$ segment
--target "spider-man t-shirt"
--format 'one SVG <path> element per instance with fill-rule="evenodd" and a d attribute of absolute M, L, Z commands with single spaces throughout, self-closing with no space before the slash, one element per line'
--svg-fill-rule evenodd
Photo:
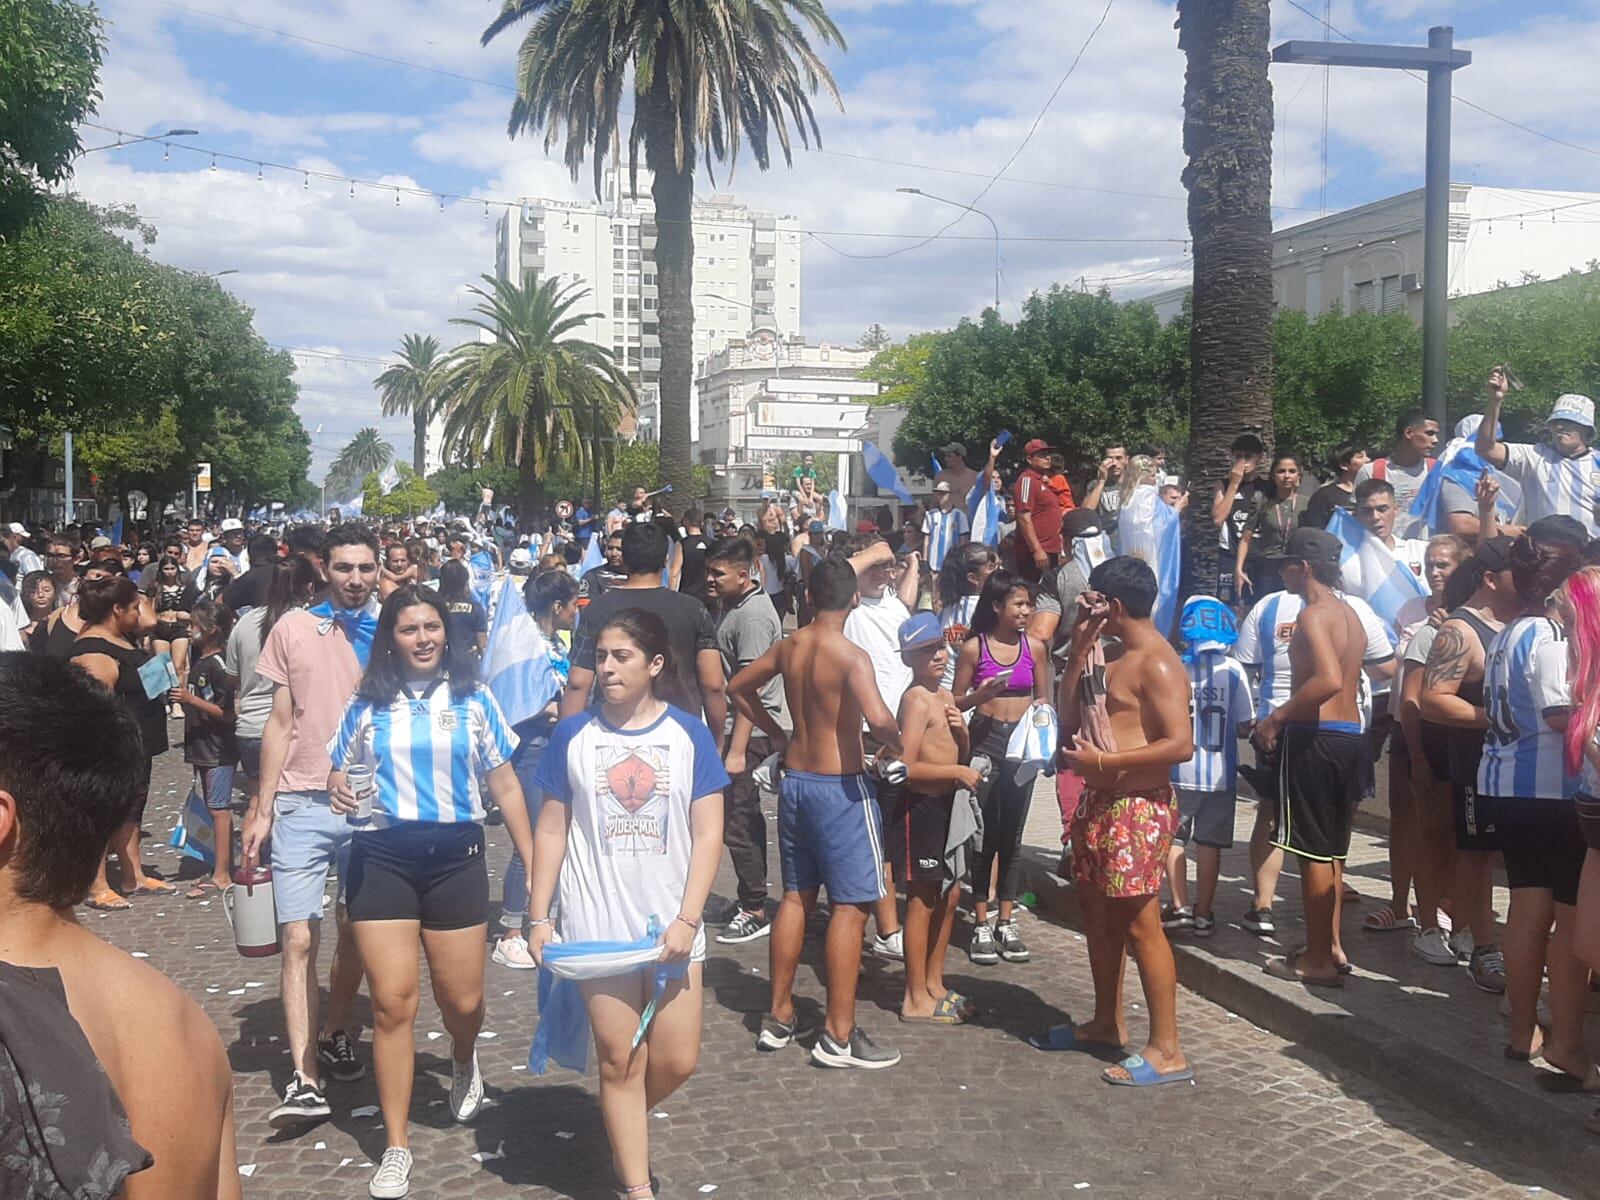
<path fill-rule="evenodd" d="M 557 724 L 533 778 L 534 788 L 572 806 L 567 849 L 559 886 L 561 938 L 567 941 L 635 941 L 647 935 L 652 915 L 663 929 L 679 914 L 691 856 L 690 803 L 720 793 L 730 782 L 712 735 L 702 721 L 671 705 L 651 727 L 623 731 L 608 724 L 597 708 L 568 718 Z M 693 959 L 704 958 L 704 931 L 696 935 Z"/>

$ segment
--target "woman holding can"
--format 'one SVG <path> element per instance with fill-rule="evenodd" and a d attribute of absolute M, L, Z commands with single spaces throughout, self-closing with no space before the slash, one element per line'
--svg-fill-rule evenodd
<path fill-rule="evenodd" d="M 531 857 L 533 832 L 512 764 L 513 735 L 491 693 L 477 681 L 471 643 L 452 636 L 444 604 L 432 590 L 406 584 L 384 602 L 365 675 L 331 745 L 331 804 L 356 824 L 347 885 L 347 909 L 366 970 L 374 1014 L 374 1069 L 388 1145 L 368 1188 L 373 1197 L 404 1197 L 412 1166 L 407 1123 L 414 1073 L 414 1026 L 419 990 L 418 944 L 428 961 L 435 999 L 452 1042 L 451 1114 L 459 1123 L 471 1121 L 482 1104 L 483 1088 L 474 1047 L 483 1019 L 484 946 L 489 912 L 489 886 L 482 826 L 485 811 L 477 780 L 483 776 L 520 854 Z M 361 789 L 357 796 L 348 773 L 353 766 Z"/>

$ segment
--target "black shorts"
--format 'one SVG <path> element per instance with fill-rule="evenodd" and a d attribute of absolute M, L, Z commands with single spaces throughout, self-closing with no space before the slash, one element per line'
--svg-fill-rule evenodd
<path fill-rule="evenodd" d="M 951 819 L 953 795 L 923 795 L 901 786 L 891 809 L 885 811 L 883 830 L 884 853 L 898 883 L 939 881 L 943 879 L 944 855 Z"/>
<path fill-rule="evenodd" d="M 259 781 L 262 738 L 236 738 L 240 774 L 254 780 Z"/>
<path fill-rule="evenodd" d="M 1449 755 L 1449 731 L 1447 727 L 1425 720 L 1420 723 L 1421 733 L 1422 751 L 1435 781 L 1443 781 L 1448 779 L 1450 774 Z"/>
<path fill-rule="evenodd" d="M 1362 767 L 1369 762 L 1366 738 L 1353 723 L 1289 724 L 1281 735 L 1280 795 L 1274 844 L 1302 858 L 1319 862 L 1343 861 L 1348 855 L 1353 817 L 1362 795 Z"/>
<path fill-rule="evenodd" d="M 483 829 L 476 823 L 411 822 L 364 832 L 354 835 L 348 871 L 346 905 L 351 921 L 419 920 L 423 929 L 448 931 L 487 923 L 489 911 L 489 887 Z"/>
<path fill-rule="evenodd" d="M 1490 815 L 1499 838 L 1509 889 L 1524 888 L 1550 890 L 1556 903 L 1576 906 L 1581 875 L 1587 849 L 1574 805 L 1566 800 L 1493 797 L 1479 796 L 1479 803 Z"/>
<path fill-rule="evenodd" d="M 1496 852 L 1502 847 L 1492 819 L 1484 803 L 1480 801 L 1474 784 L 1465 784 L 1452 780 L 1452 813 L 1456 850 L 1471 852 Z"/>

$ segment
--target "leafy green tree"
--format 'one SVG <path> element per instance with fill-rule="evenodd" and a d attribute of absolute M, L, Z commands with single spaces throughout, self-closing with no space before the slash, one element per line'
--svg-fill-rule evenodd
<path fill-rule="evenodd" d="M 870 402 L 877 404 L 907 404 L 913 396 L 919 394 L 926 380 L 928 360 L 934 345 L 947 334 L 936 332 L 913 334 L 905 342 L 881 347 L 871 362 L 861 373 L 864 379 L 880 384 L 880 394 Z"/>
<path fill-rule="evenodd" d="M 66 180 L 81 146 L 76 128 L 93 112 L 101 96 L 97 82 L 104 41 L 101 18 L 95 7 L 72 0 L 0 0 L 0 240 L 13 238 L 45 209 L 44 187 Z"/>
<path fill-rule="evenodd" d="M 813 465 L 816 472 L 816 486 L 819 493 L 825 495 L 835 487 L 837 482 L 837 455 L 832 453 L 823 453 L 815 456 Z M 801 455 L 797 453 L 787 453 L 778 458 L 774 471 L 775 480 L 779 488 L 788 488 L 791 484 L 794 470 L 801 465 Z"/>
<path fill-rule="evenodd" d="M 487 485 L 498 496 L 514 496 L 520 483 L 516 466 L 493 463 L 484 463 L 474 467 L 455 465 L 447 466 L 427 477 L 427 483 L 452 512 L 471 512 L 476 510 L 480 502 L 480 488 Z"/>
<path fill-rule="evenodd" d="M 423 477 L 402 462 L 395 466 L 401 480 L 396 487 L 385 493 L 377 472 L 368 474 L 363 482 L 363 515 L 381 518 L 409 517 L 431 512 L 441 499 Z"/>
<path fill-rule="evenodd" d="M 451 321 L 489 334 L 490 340 L 465 342 L 452 351 L 442 370 L 440 386 L 445 415 L 444 446 L 447 457 L 466 466 L 492 461 L 517 466 L 519 515 L 527 521 L 538 515 L 542 480 L 560 466 L 578 469 L 596 453 L 604 460 L 610 443 L 603 440 L 635 406 L 634 390 L 609 350 L 574 335 L 594 314 L 575 310 L 588 290 L 553 279 L 523 285 L 485 275 L 486 288 L 468 289 L 480 299 L 473 316 Z"/>
<path fill-rule="evenodd" d="M 569 0 L 503 0 L 501 11 L 481 36 L 484 44 L 523 19 L 533 19 L 519 49 L 517 91 L 509 122 L 510 135 L 543 131 L 546 150 L 564 140 L 564 157 L 574 179 L 592 151 L 596 195 L 600 194 L 605 161 L 619 139 L 625 93 L 631 88 L 632 117 L 627 139 L 630 171 L 635 177 L 641 143 L 652 179 L 662 355 L 660 375 L 662 475 L 681 492 L 691 489 L 690 398 L 693 372 L 692 211 L 696 166 L 735 162 L 741 143 L 747 143 L 760 169 L 770 167 L 771 139 L 789 164 L 793 136 L 807 146 L 820 137 L 810 98 L 822 90 L 838 101 L 838 91 L 806 28 L 824 44 L 844 42 L 820 0 L 638 0 L 628 3 L 574 3 Z"/>
<path fill-rule="evenodd" d="M 402 340 L 400 353 L 402 361 L 385 369 L 373 382 L 381 395 L 382 411 L 385 416 L 409 414 L 413 422 L 413 472 L 420 476 L 425 472 L 427 427 L 438 405 L 438 368 L 443 360 L 438 338 L 408 333 Z"/>
<path fill-rule="evenodd" d="M 884 350 L 892 344 L 893 339 L 880 323 L 873 323 L 862 335 L 858 342 L 858 348 L 872 351 L 876 353 Z"/>
<path fill-rule="evenodd" d="M 394 458 L 393 448 L 375 427 L 364 427 L 339 451 L 332 465 L 328 477 L 329 492 L 346 492 L 352 482 L 364 481 L 369 474 L 382 471 Z M 335 480 L 344 486 L 335 488 Z"/>

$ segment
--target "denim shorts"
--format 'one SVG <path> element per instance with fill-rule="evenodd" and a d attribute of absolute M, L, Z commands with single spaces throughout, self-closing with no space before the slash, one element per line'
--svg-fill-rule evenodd
<path fill-rule="evenodd" d="M 235 770 L 233 766 L 202 767 L 195 766 L 195 787 L 200 793 L 208 810 L 213 811 L 225 810 L 231 808 Z"/>
<path fill-rule="evenodd" d="M 784 891 L 808 892 L 825 886 L 832 903 L 872 903 L 884 897 L 882 821 L 873 786 L 865 775 L 824 775 L 785 769 L 781 778 L 778 807 L 778 838 Z"/>
<path fill-rule="evenodd" d="M 327 791 L 279 793 L 275 800 L 270 862 L 276 913 L 279 923 L 320 919 L 329 869 L 337 862 L 341 894 L 347 878 L 352 832 L 346 816 L 332 812 Z"/>

